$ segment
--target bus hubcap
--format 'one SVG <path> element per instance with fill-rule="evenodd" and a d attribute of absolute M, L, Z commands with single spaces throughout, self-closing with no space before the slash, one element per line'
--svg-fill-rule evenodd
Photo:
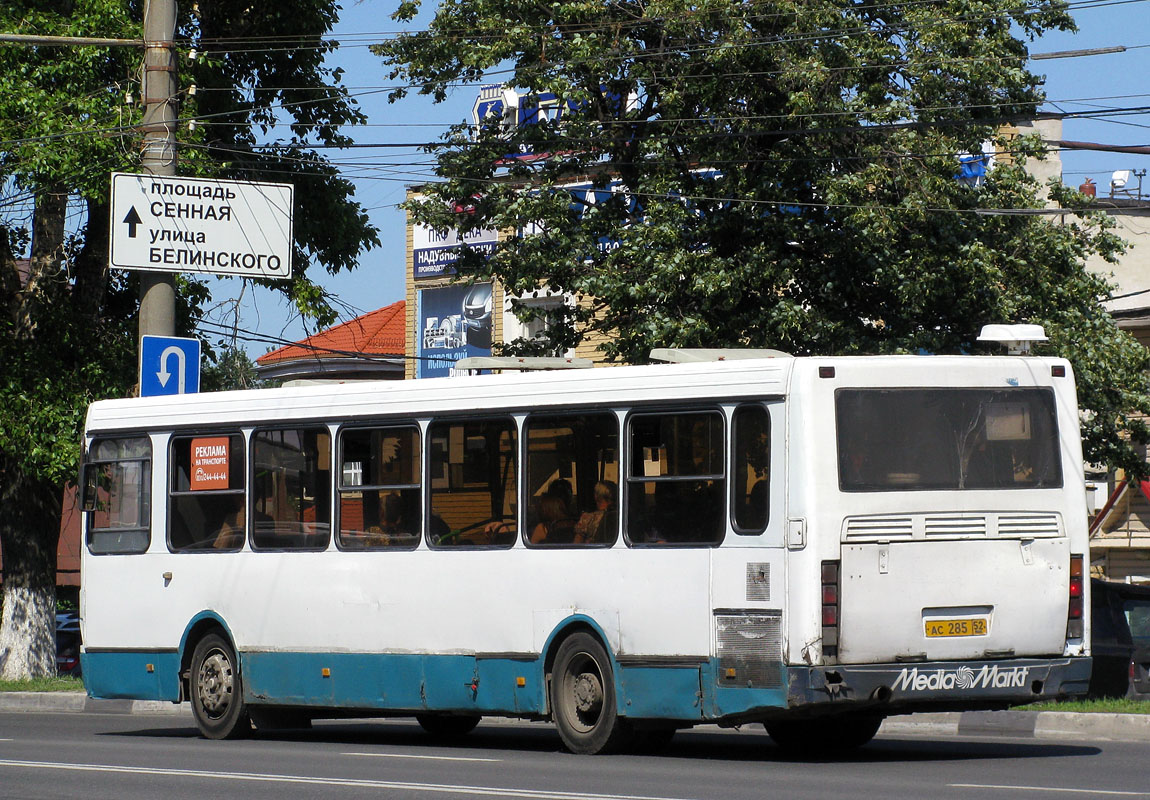
<path fill-rule="evenodd" d="M 580 715 L 596 715 L 601 707 L 603 699 L 602 687 L 598 677 L 593 673 L 585 672 L 578 675 L 575 680 L 574 693 L 576 708 Z"/>
<path fill-rule="evenodd" d="M 205 659 L 200 669 L 198 685 L 198 697 L 203 708 L 209 712 L 216 712 L 227 706 L 232 690 L 232 672 L 229 660 L 222 653 L 214 653 Z"/>

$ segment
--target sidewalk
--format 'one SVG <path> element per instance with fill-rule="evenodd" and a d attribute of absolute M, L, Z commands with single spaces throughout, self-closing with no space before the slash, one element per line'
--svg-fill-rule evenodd
<path fill-rule="evenodd" d="M 1030 737 L 1041 739 L 1112 740 L 1150 742 L 1150 714 L 1086 713 L 1013 710 L 951 713 L 926 713 L 892 717 L 885 720 L 879 733 L 888 734 Z"/>
<path fill-rule="evenodd" d="M 880 734 L 938 736 L 996 736 L 1047 739 L 1150 741 L 1150 714 L 1076 713 L 1014 710 L 1010 711 L 980 712 L 928 713 L 891 717 L 884 721 Z M 189 703 L 175 704 L 163 701 L 119 700 L 96 700 L 79 693 L 1 692 L 0 697 L 0 712 L 93 713 L 191 716 Z"/>
<path fill-rule="evenodd" d="M 132 700 L 104 700 L 94 699 L 81 692 L 0 692 L 0 712 L 33 712 L 56 713 L 60 712 L 130 714 L 171 714 L 191 716 L 190 704 L 176 704 L 164 701 Z"/>

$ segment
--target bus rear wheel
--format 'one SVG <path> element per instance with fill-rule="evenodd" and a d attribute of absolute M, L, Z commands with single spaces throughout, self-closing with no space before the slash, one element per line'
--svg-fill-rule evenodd
<path fill-rule="evenodd" d="M 615 688 L 612 667 L 606 651 L 596 638 L 584 632 L 578 632 L 566 639 L 560 646 L 555 659 L 550 688 L 553 720 L 564 744 L 571 752 L 579 754 L 594 754 L 614 750 L 624 744 L 629 730 L 617 713 Z"/>
<path fill-rule="evenodd" d="M 248 711 L 243 699 L 242 681 L 235 649 L 223 636 L 212 633 L 200 640 L 193 653 L 189 683 L 193 715 L 203 736 L 210 739 L 232 739 L 251 734 L 251 723 Z"/>

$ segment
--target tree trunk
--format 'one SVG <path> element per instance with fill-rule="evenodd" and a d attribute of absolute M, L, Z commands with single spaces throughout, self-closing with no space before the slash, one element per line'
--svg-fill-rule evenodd
<path fill-rule="evenodd" d="M 86 321 L 94 323 L 98 316 L 107 291 L 109 267 L 108 262 L 108 221 L 109 205 L 103 201 L 89 199 L 87 203 L 88 221 L 84 243 L 74 262 L 75 285 L 72 294 L 72 301 L 75 312 Z"/>
<path fill-rule="evenodd" d="M 61 511 L 61 487 L 31 472 L 23 453 L 0 450 L 0 550 L 3 560 L 3 589 L 0 628 L 0 679 L 22 679 L 55 675 L 55 603 L 56 559 Z M 60 294 L 67 196 L 63 191 L 43 191 L 37 195 L 29 269 L 22 286 L 16 286 L 8 275 L 3 288 L 16 291 L 9 307 L 16 348 L 30 348 L 38 335 L 53 335 L 39 330 L 40 316 Z"/>
<path fill-rule="evenodd" d="M 53 300 L 54 289 L 59 289 L 54 284 L 59 275 L 63 252 L 67 204 L 67 194 L 62 191 L 43 191 L 37 195 L 33 221 L 33 233 L 31 254 L 27 278 L 20 292 L 14 313 L 15 328 L 17 337 L 27 339 L 34 336 L 38 325 L 37 319 L 39 311 Z"/>
<path fill-rule="evenodd" d="M 56 559 L 61 509 L 60 492 L 41 481 L 27 480 L 16 464 L 0 455 L 0 546 L 3 552 L 3 617 L 0 623 L 0 679 L 12 680 L 55 675 L 55 607 Z"/>

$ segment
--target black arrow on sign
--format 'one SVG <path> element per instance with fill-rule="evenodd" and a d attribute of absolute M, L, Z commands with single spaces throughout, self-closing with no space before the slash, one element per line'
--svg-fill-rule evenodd
<path fill-rule="evenodd" d="M 143 222 L 142 220 L 133 206 L 124 219 L 123 222 L 128 224 L 128 234 L 129 238 L 136 238 L 136 227 Z"/>

